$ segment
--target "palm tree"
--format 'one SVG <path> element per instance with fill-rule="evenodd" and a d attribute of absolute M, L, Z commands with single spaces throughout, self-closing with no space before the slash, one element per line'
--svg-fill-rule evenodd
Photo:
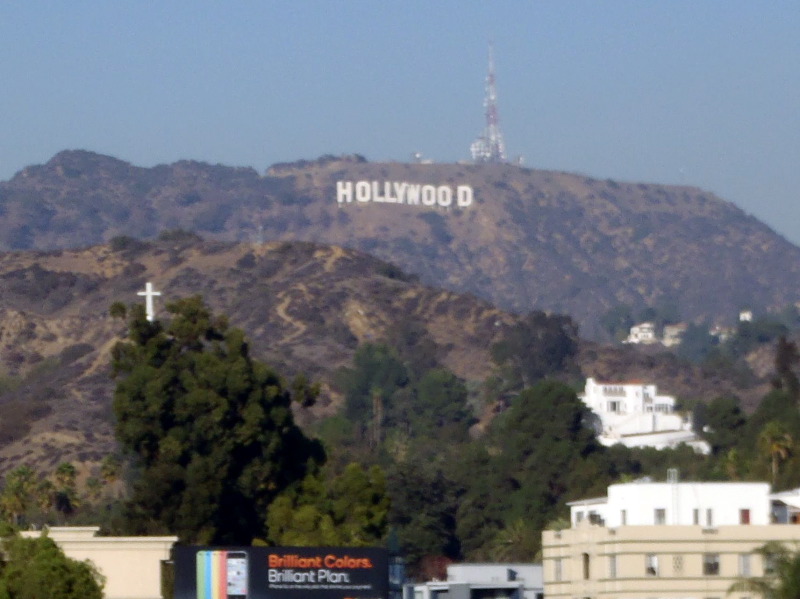
<path fill-rule="evenodd" d="M 16 526 L 20 525 L 22 517 L 31 505 L 33 501 L 34 490 L 36 482 L 36 474 L 29 466 L 21 466 L 10 472 L 6 477 L 5 485 L 0 496 L 0 506 L 10 519 L 12 523 Z"/>
<path fill-rule="evenodd" d="M 780 543 L 776 542 L 770 542 L 758 549 L 756 553 L 762 555 L 765 561 L 769 560 L 772 566 L 771 571 L 762 577 L 753 577 L 740 580 L 736 582 L 728 589 L 728 593 L 739 592 L 755 593 L 766 599 L 797 599 L 800 595 L 800 552 L 790 550 Z"/>
<path fill-rule="evenodd" d="M 496 560 L 502 562 L 514 562 L 533 561 L 540 558 L 540 537 L 535 528 L 520 517 L 519 519 L 513 521 L 497 533 L 493 543 L 493 551 Z"/>
<path fill-rule="evenodd" d="M 64 520 L 75 511 L 78 505 L 78 499 L 76 487 L 77 471 L 74 465 L 68 462 L 64 462 L 58 466 L 55 472 L 55 506 L 57 511 L 61 513 Z"/>
<path fill-rule="evenodd" d="M 793 441 L 791 436 L 783 424 L 778 421 L 771 421 L 764 425 L 758 439 L 759 448 L 771 460 L 772 483 L 774 486 L 776 479 L 780 462 L 784 461 L 790 455 Z"/>
<path fill-rule="evenodd" d="M 40 523 L 43 525 L 48 522 L 51 510 L 54 504 L 55 498 L 55 487 L 51 481 L 47 479 L 42 479 L 37 485 L 35 491 L 35 497 L 36 503 L 41 513 L 42 522 Z"/>

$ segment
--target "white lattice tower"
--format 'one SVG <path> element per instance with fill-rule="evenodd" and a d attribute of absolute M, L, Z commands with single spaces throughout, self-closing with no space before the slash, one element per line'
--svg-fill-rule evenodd
<path fill-rule="evenodd" d="M 490 42 L 489 47 L 488 72 L 486 83 L 484 104 L 485 108 L 486 126 L 483 135 L 476 140 L 471 146 L 472 159 L 477 162 L 506 162 L 505 144 L 499 126 L 499 121 L 497 105 L 497 98 L 493 52 L 493 46 Z"/>

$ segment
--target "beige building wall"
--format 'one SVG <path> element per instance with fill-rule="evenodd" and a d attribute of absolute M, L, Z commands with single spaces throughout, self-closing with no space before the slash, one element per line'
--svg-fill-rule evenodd
<path fill-rule="evenodd" d="M 761 576 L 765 572 L 762 557 L 753 552 L 769 541 L 780 541 L 792 547 L 800 540 L 800 526 L 787 524 L 721 526 L 716 528 L 682 525 L 621 526 L 613 529 L 583 521 L 576 527 L 559 531 L 548 530 L 543 533 L 543 569 L 545 598 L 550 599 L 653 599 L 660 598 L 683 599 L 740 599 L 753 595 L 749 593 L 728 593 L 729 586 L 742 576 Z"/>
<path fill-rule="evenodd" d="M 50 527 L 46 532 L 62 549 L 67 556 L 80 561 L 90 560 L 106 578 L 104 596 L 108 599 L 162 599 L 161 590 L 161 562 L 169 559 L 172 546 L 177 541 L 177 537 L 97 537 L 98 527 Z M 27 531 L 22 533 L 22 537 L 33 538 L 43 533 L 36 531 Z"/>

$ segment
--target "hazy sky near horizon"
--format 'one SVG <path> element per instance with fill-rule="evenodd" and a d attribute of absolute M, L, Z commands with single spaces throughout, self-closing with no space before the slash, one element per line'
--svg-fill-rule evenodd
<path fill-rule="evenodd" d="M 434 161 L 450 162 L 469 159 L 469 145 L 485 126 L 483 103 L 488 39 L 494 40 L 500 122 L 510 157 L 523 156 L 527 167 L 575 172 L 598 178 L 700 186 L 754 215 L 796 244 L 800 244 L 800 7 L 796 1 L 696 0 L 647 1 L 633 0 L 520 2 L 406 1 L 211 2 L 204 0 L 164 2 L 47 1 L 0 3 L 0 181 L 28 165 L 42 163 L 63 149 L 88 149 L 144 166 L 187 159 L 264 169 L 271 164 L 340 153 L 359 153 L 374 161 L 406 161 L 417 151 Z"/>

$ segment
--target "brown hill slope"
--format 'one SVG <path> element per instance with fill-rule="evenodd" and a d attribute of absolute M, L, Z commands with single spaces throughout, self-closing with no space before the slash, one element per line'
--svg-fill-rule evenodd
<path fill-rule="evenodd" d="M 274 365 L 287 376 L 303 373 L 325 383 L 336 368 L 349 363 L 359 343 L 383 339 L 402 322 L 419 326 L 436 345 L 438 361 L 463 378 L 481 379 L 490 373 L 489 347 L 515 318 L 476 298 L 425 287 L 407 278 L 394 267 L 353 250 L 302 243 L 241 244 L 202 243 L 186 238 L 144 246 L 133 244 L 120 252 L 103 245 L 79 251 L 21 252 L 0 254 L 0 409 L 0 469 L 25 461 L 49 468 L 63 460 L 94 461 L 112 447 L 109 349 L 124 333 L 124 323 L 107 316 L 109 306 L 114 302 L 137 303 L 137 293 L 148 280 L 164 293 L 164 301 L 200 293 L 215 310 L 229 315 L 233 324 L 244 329 L 252 342 L 254 355 Z M 318 416 L 336 409 L 337 399 L 326 387 L 315 411 Z M 301 421 L 314 415 L 304 413 Z"/>
<path fill-rule="evenodd" d="M 0 186 L 0 249 L 83 247 L 121 234 L 148 239 L 164 229 L 184 228 L 219 240 L 306 240 L 361 249 L 421 276 L 425 283 L 473 293 L 507 309 L 523 312 L 536 308 L 572 314 L 581 325 L 585 335 L 598 335 L 598 317 L 617 303 L 638 307 L 677 304 L 684 319 L 729 320 L 742 308 L 779 308 L 796 301 L 800 278 L 800 250 L 734 206 L 696 188 L 600 181 L 572 174 L 524 169 L 509 165 L 410 164 L 371 164 L 353 156 L 273 166 L 263 178 L 255 170 L 186 162 L 143 169 L 90 151 L 61 152 L 45 165 L 28 167 Z M 336 181 L 362 181 L 473 186 L 474 203 L 465 209 L 354 202 L 340 206 L 336 200 Z"/>
<path fill-rule="evenodd" d="M 306 243 L 225 244 L 172 235 L 172 240 L 141 244 L 134 242 L 70 251 L 0 253 L 0 471 L 26 462 L 46 470 L 65 460 L 94 463 L 113 446 L 109 349 L 124 333 L 124 323 L 106 316 L 112 302 L 134 303 L 141 300 L 136 294 L 149 280 L 164 294 L 157 306 L 163 316 L 164 301 L 201 293 L 215 310 L 228 315 L 233 325 L 244 328 L 255 356 L 274 365 L 287 377 L 303 372 L 325 384 L 317 408 L 297 413 L 301 423 L 336 410 L 339 400 L 327 384 L 335 368 L 350 363 L 357 344 L 391 338 L 404 324 L 415 327 L 436 343 L 436 358 L 460 377 L 477 383 L 490 374 L 492 367 L 488 350 L 518 318 L 474 297 L 422 286 L 390 265 L 355 251 Z M 666 355 L 645 355 L 628 348 L 619 350 L 583 343 L 579 359 L 582 374 L 607 379 L 644 378 L 657 382 L 664 391 L 694 399 L 710 399 L 720 393 L 737 391 L 747 400 L 758 398 L 764 387 L 734 390 L 732 381 L 706 376 Z"/>

